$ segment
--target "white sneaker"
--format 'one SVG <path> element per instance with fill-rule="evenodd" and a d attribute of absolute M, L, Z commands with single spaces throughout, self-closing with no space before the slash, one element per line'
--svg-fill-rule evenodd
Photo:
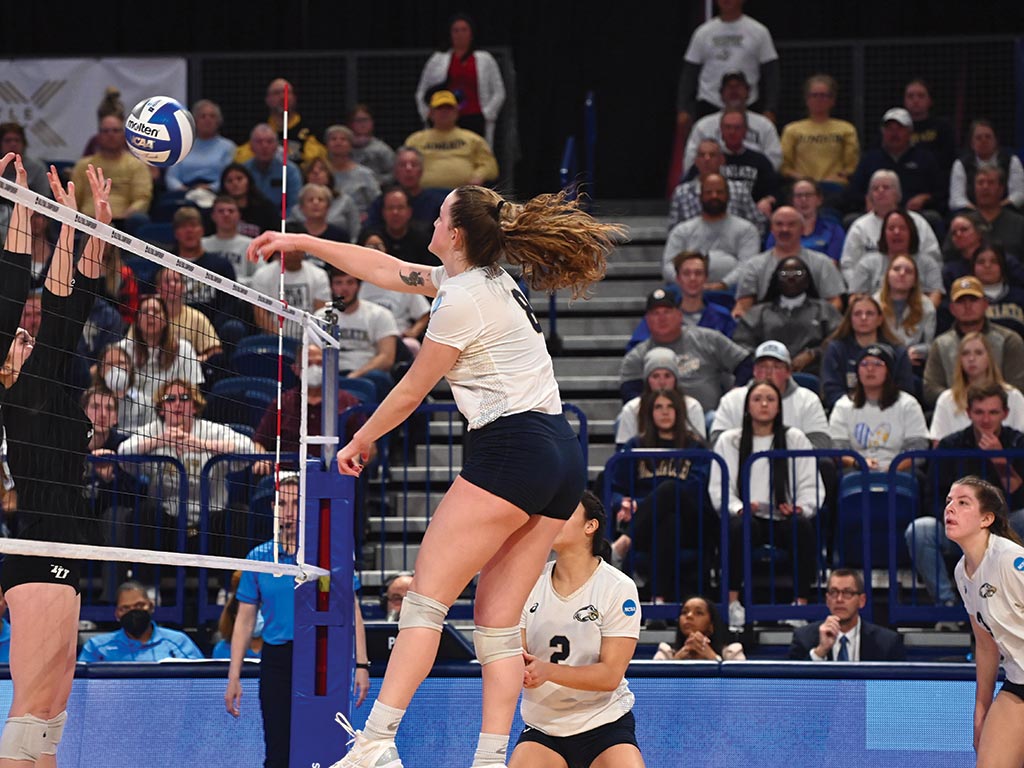
<path fill-rule="evenodd" d="M 745 616 L 745 607 L 738 601 L 733 601 L 729 603 L 728 612 L 728 622 L 730 631 L 737 632 L 742 631 L 746 623 Z"/>
<path fill-rule="evenodd" d="M 339 761 L 330 766 L 330 768 L 404 768 L 398 754 L 394 740 L 379 740 L 371 739 L 364 735 L 362 731 L 355 730 L 345 716 L 339 712 L 336 716 L 335 720 L 351 737 L 348 743 L 351 747 L 348 753 Z"/>

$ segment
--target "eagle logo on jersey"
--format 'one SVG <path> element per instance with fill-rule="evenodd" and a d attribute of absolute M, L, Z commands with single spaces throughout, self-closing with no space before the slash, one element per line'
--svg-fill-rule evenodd
<path fill-rule="evenodd" d="M 573 617 L 576 622 L 598 621 L 600 614 L 594 605 L 589 605 L 576 611 Z"/>
<path fill-rule="evenodd" d="M 997 588 L 990 584 L 986 582 L 979 589 L 979 593 L 980 597 L 984 598 L 988 598 L 996 594 Z"/>
<path fill-rule="evenodd" d="M 529 609 L 529 613 L 535 613 L 539 607 L 539 603 L 535 602 Z"/>

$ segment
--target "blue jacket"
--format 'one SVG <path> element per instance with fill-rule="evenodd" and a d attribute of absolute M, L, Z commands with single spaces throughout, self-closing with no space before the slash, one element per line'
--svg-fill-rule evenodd
<path fill-rule="evenodd" d="M 698 323 L 698 327 L 716 330 L 731 338 L 737 324 L 728 309 L 721 305 L 705 300 L 705 308 Z M 627 352 L 637 345 L 650 337 L 649 328 L 644 317 L 637 326 L 626 346 Z"/>
<path fill-rule="evenodd" d="M 148 642 L 143 643 L 128 636 L 123 629 L 95 636 L 86 642 L 77 659 L 81 662 L 154 662 L 166 659 L 201 659 L 205 658 L 201 651 L 185 633 L 160 626 L 154 622 L 152 636 Z"/>
<path fill-rule="evenodd" d="M 624 497 L 629 496 L 638 502 L 650 495 L 661 483 L 669 481 L 681 484 L 690 492 L 702 494 L 706 492 L 710 470 L 710 460 L 674 459 L 631 461 L 621 460 L 614 468 L 611 478 L 612 494 L 609 509 L 616 510 Z M 633 437 L 625 445 L 622 451 L 627 453 L 633 450 L 646 450 L 638 444 L 638 438 Z M 705 448 L 695 437 L 690 448 L 696 449 Z M 669 447 L 660 444 L 659 448 Z"/>

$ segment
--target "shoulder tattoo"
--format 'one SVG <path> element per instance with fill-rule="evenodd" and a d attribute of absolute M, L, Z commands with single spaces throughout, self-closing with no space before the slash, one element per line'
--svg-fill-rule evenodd
<path fill-rule="evenodd" d="M 410 271 L 408 275 L 404 274 L 399 270 L 399 276 L 403 283 L 410 286 L 421 286 L 425 285 L 425 281 L 423 275 L 420 271 L 414 270 Z"/>

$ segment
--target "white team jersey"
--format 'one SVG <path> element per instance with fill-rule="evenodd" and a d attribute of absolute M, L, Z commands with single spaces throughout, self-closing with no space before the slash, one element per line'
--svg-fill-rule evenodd
<path fill-rule="evenodd" d="M 604 637 L 626 637 L 639 639 L 641 617 L 636 584 L 623 573 L 603 561 L 588 581 L 572 595 L 562 597 L 552 586 L 551 577 L 554 561 L 548 563 L 525 604 L 520 625 L 526 632 L 526 650 L 541 660 L 576 666 L 595 665 L 600 659 L 601 642 Z M 524 690 L 521 708 L 523 720 L 529 726 L 551 736 L 563 737 L 581 733 L 617 720 L 632 709 L 634 697 L 624 677 L 614 691 L 582 691 L 547 682 L 537 688 Z"/>
<path fill-rule="evenodd" d="M 473 268 L 449 278 L 443 266 L 432 270 L 432 281 L 439 290 L 432 304 L 426 336 L 434 341 L 459 349 L 461 353 L 452 369 L 446 375 L 458 408 L 468 421 L 469 429 L 479 428 L 503 416 L 531 411 L 553 414 L 562 413 L 561 399 L 540 325 L 515 281 L 501 267 Z"/>
<path fill-rule="evenodd" d="M 1006 538 L 991 534 L 986 552 L 972 579 L 967 577 L 965 569 L 965 558 L 961 558 L 955 569 L 955 579 L 968 614 L 992 634 L 1000 652 L 1006 679 L 1017 684 L 1024 684 L 1024 548 Z"/>

